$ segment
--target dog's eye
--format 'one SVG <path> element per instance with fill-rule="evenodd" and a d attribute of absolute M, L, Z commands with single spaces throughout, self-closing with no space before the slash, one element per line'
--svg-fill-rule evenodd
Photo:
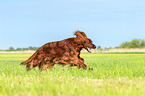
<path fill-rule="evenodd" d="M 89 39 L 89 43 L 92 43 L 91 39 L 90 41 Z"/>

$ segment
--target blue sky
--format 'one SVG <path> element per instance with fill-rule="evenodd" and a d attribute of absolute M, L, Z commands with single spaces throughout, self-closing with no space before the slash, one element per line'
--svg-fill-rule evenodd
<path fill-rule="evenodd" d="M 65 38 L 74 37 L 74 31 L 79 30 L 84 31 L 88 37 L 92 39 L 95 45 L 99 45 L 103 47 L 114 47 L 119 46 L 122 42 L 126 41 L 130 41 L 133 39 L 145 39 L 145 0 L 0 0 L 0 49 L 7 49 L 11 46 L 18 48 L 33 46 L 39 47 L 48 42 L 57 41 L 65 39 Z"/>

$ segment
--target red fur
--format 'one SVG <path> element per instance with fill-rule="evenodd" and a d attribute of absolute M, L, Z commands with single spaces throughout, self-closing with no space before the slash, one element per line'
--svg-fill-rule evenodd
<path fill-rule="evenodd" d="M 51 42 L 46 44 L 41 47 L 27 60 L 21 63 L 21 65 L 26 65 L 27 70 L 29 70 L 34 67 L 38 66 L 41 70 L 43 69 L 52 68 L 56 63 L 59 64 L 66 65 L 66 64 L 70 66 L 78 66 L 79 68 L 82 67 L 84 69 L 88 68 L 87 67 L 84 63 L 84 59 L 80 57 L 80 51 L 84 48 L 89 51 L 91 51 L 87 48 L 95 48 L 97 47 L 93 44 L 91 39 L 87 38 L 86 34 L 85 33 L 80 31 L 76 31 L 75 34 L 78 37 L 69 38 L 61 41 L 55 42 Z"/>

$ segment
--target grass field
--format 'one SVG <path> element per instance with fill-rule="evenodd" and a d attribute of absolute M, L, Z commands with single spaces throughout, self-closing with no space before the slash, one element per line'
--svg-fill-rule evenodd
<path fill-rule="evenodd" d="M 23 53 L 0 53 L 0 96 L 145 96 L 145 54 L 139 53 L 134 53 L 130 54 L 130 53 L 123 54 L 117 53 L 104 54 L 90 53 L 92 54 L 85 53 L 81 54 L 81 57 L 85 58 L 85 63 L 89 66 L 94 68 L 94 70 L 88 71 L 90 70 L 76 69 L 76 67 L 68 67 L 66 66 L 64 67 L 57 65 L 53 68 L 49 70 L 45 71 L 41 71 L 37 68 L 33 69 L 32 70 L 27 72 L 25 69 L 25 66 L 20 66 L 19 64 L 33 54 Z"/>

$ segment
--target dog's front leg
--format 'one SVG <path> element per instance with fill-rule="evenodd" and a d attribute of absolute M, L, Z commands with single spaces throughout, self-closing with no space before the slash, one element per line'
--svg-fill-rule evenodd
<path fill-rule="evenodd" d="M 80 63 L 78 67 L 78 68 L 82 67 L 84 69 L 92 70 L 94 69 L 89 67 L 83 63 Z"/>
<path fill-rule="evenodd" d="M 81 68 L 85 69 L 93 70 L 93 68 L 91 68 L 84 64 L 84 59 L 80 57 L 78 60 L 79 60 L 79 63 L 80 67 L 78 68 L 83 67 Z"/>

